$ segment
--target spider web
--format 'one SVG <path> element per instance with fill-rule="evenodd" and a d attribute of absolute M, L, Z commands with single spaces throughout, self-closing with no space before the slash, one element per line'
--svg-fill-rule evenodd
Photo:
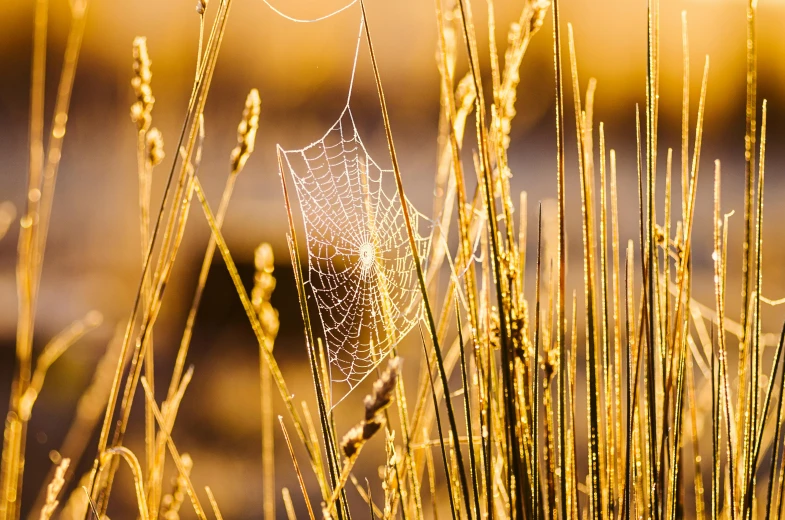
<path fill-rule="evenodd" d="M 280 150 L 293 178 L 304 221 L 309 263 L 308 284 L 316 301 L 324 332 L 333 382 L 346 382 L 353 389 L 418 322 L 422 315 L 421 295 L 416 272 L 416 260 L 411 250 L 399 196 L 395 190 L 383 185 L 383 177 L 392 178 L 393 172 L 382 168 L 371 158 L 358 133 L 351 110 L 348 103 L 340 117 L 321 139 L 300 150 Z M 424 264 L 430 252 L 433 224 L 406 199 L 420 261 Z"/>

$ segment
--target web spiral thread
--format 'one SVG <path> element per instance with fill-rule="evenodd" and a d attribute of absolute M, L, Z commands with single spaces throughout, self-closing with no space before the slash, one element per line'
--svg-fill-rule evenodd
<path fill-rule="evenodd" d="M 405 225 L 400 199 L 395 189 L 383 185 L 383 178 L 392 179 L 393 171 L 381 169 L 370 156 L 359 135 L 348 104 L 340 118 L 321 139 L 300 150 L 281 150 L 294 182 L 304 221 L 308 253 L 308 284 L 315 299 L 323 327 L 333 382 L 345 382 L 354 388 L 418 322 L 422 315 L 422 300 L 416 272 L 416 266 Z M 425 265 L 431 248 L 432 222 L 419 212 L 406 200 L 415 233 L 416 248 L 421 262 Z"/>

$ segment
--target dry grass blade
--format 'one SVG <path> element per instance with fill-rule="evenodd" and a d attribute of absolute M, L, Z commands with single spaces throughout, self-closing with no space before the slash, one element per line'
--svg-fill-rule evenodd
<path fill-rule="evenodd" d="M 533 432 L 533 448 L 534 454 L 532 463 L 533 483 L 533 502 L 532 507 L 533 511 L 540 511 L 539 501 L 541 496 L 540 485 L 539 450 L 540 440 L 539 424 L 540 412 L 540 385 L 539 381 L 540 363 L 540 342 L 541 327 L 540 304 L 540 290 L 542 271 L 542 206 L 540 202 L 538 210 L 537 260 L 536 261 L 534 337 L 533 336 L 534 347 L 532 383 Z"/>
<path fill-rule="evenodd" d="M 775 431 L 772 443 L 773 454 L 769 474 L 766 498 L 766 520 L 769 520 L 771 511 L 774 510 L 779 511 L 778 505 L 773 507 L 772 498 L 772 492 L 775 482 L 775 473 L 779 463 L 780 440 L 783 416 L 783 398 L 785 395 L 785 369 L 782 369 L 780 377 L 780 386 L 777 403 L 777 410 L 775 414 Z M 785 323 L 783 327 L 782 337 L 785 338 Z"/>
<path fill-rule="evenodd" d="M 96 311 L 91 311 L 82 319 L 76 321 L 52 339 L 45 347 L 37 359 L 33 375 L 22 397 L 19 407 L 20 416 L 24 422 L 29 420 L 33 406 L 43 386 L 46 375 L 50 367 L 69 348 L 86 334 L 98 327 L 103 321 L 102 315 Z"/>
<path fill-rule="evenodd" d="M 434 344 L 434 351 L 436 355 L 438 371 L 441 379 L 442 387 L 445 398 L 445 402 L 452 438 L 458 438 L 458 433 L 457 424 L 449 390 L 447 378 L 442 355 L 437 344 Z M 464 505 L 468 509 L 471 503 L 470 496 L 469 487 L 463 460 L 461 447 L 456 445 L 453 449 L 458 470 L 459 480 L 464 501 Z M 427 348 L 424 353 L 427 357 Z M 462 351 L 462 343 L 459 347 Z M 438 403 L 434 403 L 435 408 Z M 478 509 L 480 504 L 477 504 Z"/>
<path fill-rule="evenodd" d="M 475 464 L 474 442 L 473 438 L 470 399 L 470 389 L 466 365 L 467 363 L 465 354 L 460 309 L 456 299 L 456 320 L 459 338 L 459 345 L 461 360 L 462 391 L 464 398 L 464 409 L 467 431 L 470 474 L 473 488 L 475 513 L 475 518 L 481 518 L 480 498 L 477 471 Z M 469 504 L 465 505 L 468 509 Z"/>
<path fill-rule="evenodd" d="M 396 389 L 400 371 L 401 359 L 396 357 L 390 360 L 387 368 L 374 383 L 372 394 L 366 395 L 364 400 L 365 410 L 365 418 L 359 423 L 347 432 L 340 443 L 345 459 L 343 468 L 339 479 L 329 499 L 323 507 L 324 517 L 331 517 L 335 503 L 349 479 L 353 467 L 357 460 L 360 451 L 368 440 L 369 440 L 389 422 L 386 410 L 392 403 L 394 390 Z M 397 470 L 396 466 L 396 479 L 400 480 Z M 399 484 L 398 489 L 400 494 L 401 488 Z M 388 429 L 388 434 L 392 433 Z"/>
<path fill-rule="evenodd" d="M 207 495 L 213 511 L 216 518 L 216 520 L 223 520 L 223 517 L 220 511 L 217 503 L 215 499 L 212 491 L 210 487 L 206 485 L 205 490 Z"/>
<path fill-rule="evenodd" d="M 247 97 L 243 117 L 238 128 L 238 146 L 232 151 L 231 158 L 232 168 L 226 182 L 216 216 L 216 222 L 219 229 L 222 227 L 234 189 L 237 177 L 254 148 L 255 137 L 259 126 L 260 98 L 257 90 L 252 88 Z M 167 401 L 173 395 L 183 371 L 195 321 L 201 299 L 215 252 L 216 244 L 211 234 L 203 259 L 196 288 L 177 355 L 167 396 Z"/>
<path fill-rule="evenodd" d="M 391 131 L 387 109 L 372 42 L 364 2 L 360 0 L 366 37 L 368 42 L 374 76 L 381 107 L 387 141 L 394 172 L 398 196 L 401 204 L 401 209 L 407 232 L 411 252 L 415 259 L 415 265 L 431 340 L 436 354 L 445 394 L 447 394 L 447 382 L 440 350 L 437 331 L 428 295 L 426 281 L 416 243 L 408 206 L 405 198 L 401 175 Z M 456 447 L 456 456 L 464 499 L 466 505 L 470 504 L 469 488 L 460 447 Z M 447 398 L 446 403 L 452 432 L 454 437 L 458 436 L 456 423 L 451 403 Z M 478 99 L 481 98 L 481 90 L 476 86 L 478 93 Z"/>
<path fill-rule="evenodd" d="M 456 520 L 456 508 L 453 487 L 453 480 L 449 478 L 450 472 L 450 465 L 448 459 L 442 428 L 438 402 L 435 391 L 430 360 L 428 354 L 424 336 L 421 329 L 420 330 L 423 352 L 426 359 L 426 363 L 428 382 L 431 388 L 431 392 L 435 413 L 437 430 L 439 434 L 439 445 L 441 450 L 444 467 L 444 472 L 447 477 L 447 483 L 449 502 L 453 520 Z"/>
<path fill-rule="evenodd" d="M 559 265 L 558 274 L 558 306 L 556 330 L 558 350 L 558 414 L 559 436 L 559 453 L 558 466 L 564 474 L 567 466 L 566 453 L 567 449 L 566 434 L 566 392 L 567 384 L 565 332 L 566 323 L 565 318 L 566 257 L 565 196 L 564 133 L 562 59 L 561 42 L 561 32 L 559 20 L 559 0 L 554 0 L 553 5 L 554 62 L 556 98 L 556 111 L 557 175 L 558 221 L 559 225 L 558 240 L 558 261 Z M 566 478 L 561 478 L 560 483 L 559 507 L 561 518 L 568 518 L 567 503 L 567 493 Z"/>
<path fill-rule="evenodd" d="M 371 517 L 375 517 L 381 519 L 383 518 L 383 513 L 374 502 L 366 478 L 366 488 L 363 488 L 355 476 L 352 473 L 349 478 L 355 489 L 363 500 L 368 504 L 371 511 L 372 512 Z"/>
<path fill-rule="evenodd" d="M 275 470 L 274 429 L 272 377 L 269 369 L 260 358 L 260 384 L 263 479 L 264 510 L 265 518 L 271 519 L 275 517 Z M 269 339 L 269 345 L 273 347 L 279 328 L 278 311 L 271 305 L 270 300 L 277 281 L 273 275 L 274 263 L 272 247 L 267 243 L 262 243 L 255 251 L 255 266 L 254 287 L 252 291 L 252 302 Z"/>
<path fill-rule="evenodd" d="M 292 211 L 283 166 L 282 150 L 279 145 L 277 149 L 278 170 L 283 192 L 289 227 L 289 233 L 287 239 L 297 287 L 300 306 L 306 337 L 306 344 L 314 388 L 318 405 L 323 437 L 326 447 L 330 483 L 334 488 L 339 478 L 339 467 L 337 443 L 331 421 L 328 416 L 327 403 L 331 396 L 327 395 L 329 385 L 322 383 L 322 376 L 320 372 L 307 302 L 307 297 L 300 259 L 299 249 Z M 345 492 L 341 489 L 342 500 L 339 509 L 339 520 L 347 510 Z M 321 466 L 316 460 L 317 447 L 308 447 L 310 457 L 315 468 Z M 301 438 L 305 444 L 305 438 L 298 424 L 299 419 L 293 416 Z M 327 485 L 323 485 L 326 500 L 328 495 Z M 238 291 L 241 284 L 238 277 Z"/>
<path fill-rule="evenodd" d="M 591 171 L 592 167 L 591 130 L 587 123 L 590 104 L 588 100 L 586 113 L 581 110 L 580 95 L 572 25 L 568 23 L 569 46 L 576 120 L 582 209 L 583 217 L 582 226 L 584 253 L 584 288 L 586 315 L 586 356 L 588 385 L 587 394 L 589 429 L 589 469 L 591 506 L 590 511 L 591 518 L 598 520 L 604 512 L 602 500 L 600 440 L 598 377 L 599 367 L 596 324 L 595 269 L 594 251 L 595 246 L 593 204 Z M 591 99 L 592 87 L 591 81 L 587 93 L 587 99 Z M 583 114 L 585 121 L 580 121 Z M 577 354 L 573 349 L 573 355 Z"/>
<path fill-rule="evenodd" d="M 285 509 L 287 513 L 287 520 L 296 520 L 296 514 L 291 500 L 291 496 L 289 492 L 288 488 L 284 487 L 282 490 L 282 498 L 284 502 Z"/>
<path fill-rule="evenodd" d="M 299 414 L 294 405 L 291 392 L 289 392 L 283 377 L 268 345 L 268 340 L 250 299 L 240 277 L 233 259 L 202 190 L 198 177 L 195 181 L 195 190 L 220 252 L 223 258 L 247 315 L 260 346 L 260 353 L 272 372 L 274 381 L 295 425 L 298 435 L 313 459 L 312 453 L 314 449 L 305 434 Z"/>
<path fill-rule="evenodd" d="M 625 464 L 625 492 L 623 498 L 622 508 L 625 519 L 630 519 L 631 501 L 633 482 L 633 463 L 632 459 L 633 451 L 633 438 L 634 430 L 633 419 L 635 404 L 635 396 L 637 389 L 638 360 L 635 364 L 635 370 L 633 371 L 633 360 L 635 348 L 634 310 L 633 246 L 631 240 L 627 247 L 625 270 L 626 303 L 625 324 L 625 333 L 628 341 L 627 356 L 627 362 L 626 393 L 627 397 L 626 416 L 626 426 L 627 434 Z M 641 349 L 637 348 L 639 354 Z"/>
<path fill-rule="evenodd" d="M 656 220 L 654 207 L 656 146 L 655 85 L 656 52 L 654 36 L 654 5 L 658 0 L 648 0 L 648 20 L 646 94 L 646 174 L 645 179 L 646 207 L 646 216 L 644 221 L 646 252 L 645 261 L 648 265 L 647 275 L 644 279 L 646 300 L 647 319 L 646 324 L 646 342 L 647 354 L 645 358 L 645 375 L 648 410 L 649 467 L 651 482 L 651 504 L 655 520 L 660 520 L 660 501 L 663 491 L 660 487 L 657 466 L 654 461 L 657 444 L 655 389 L 655 353 L 661 351 L 655 328 L 658 311 L 655 289 L 657 264 L 656 257 Z"/>
<path fill-rule="evenodd" d="M 153 249 L 163 222 L 165 210 L 170 194 L 174 195 L 172 206 L 163 239 L 164 244 L 168 244 L 178 215 L 178 201 L 188 178 L 188 173 L 192 171 L 188 160 L 194 149 L 199 131 L 201 118 L 224 34 L 228 15 L 232 0 L 223 0 L 216 15 L 208 42 L 205 60 L 201 64 L 201 68 L 195 82 L 177 146 L 178 150 L 183 149 L 185 158 L 182 162 L 177 186 L 172 194 L 172 186 L 175 176 L 177 161 L 173 161 L 162 199 L 161 206 L 151 236 L 143 265 L 142 273 L 130 318 L 129 317 L 104 419 L 99 438 L 97 454 L 94 464 L 89 487 L 94 494 L 102 490 L 93 489 L 100 458 L 108 443 L 112 419 L 119 395 L 120 383 L 131 339 L 131 335 L 141 306 L 144 286 L 151 263 Z M 125 397 L 132 397 L 137 385 L 139 356 L 134 355 L 131 371 L 135 375 L 127 381 Z M 124 414 L 115 433 L 115 440 L 119 443 L 122 439 L 130 410 L 129 399 L 124 399 Z M 115 465 L 113 464 L 99 510 L 105 510 Z M 165 255 L 161 254 L 154 278 L 162 278 Z M 143 326 L 139 345 L 145 346 L 147 329 Z M 144 316 L 149 318 L 152 314 L 149 304 Z M 156 292 L 161 293 L 163 288 L 159 287 Z M 138 348 L 135 353 L 144 354 Z"/>
<path fill-rule="evenodd" d="M 761 319 L 762 265 L 762 250 L 763 242 L 762 237 L 766 135 L 767 111 L 767 102 L 764 98 L 762 109 L 760 151 L 757 192 L 755 238 L 755 280 L 753 298 L 754 309 L 752 329 L 752 352 L 751 367 L 752 375 L 750 391 L 752 403 L 750 413 L 748 437 L 744 437 L 748 456 L 747 454 L 742 511 L 743 515 L 751 514 L 753 503 L 753 488 L 758 456 L 763 433 L 763 428 L 767 414 L 774 382 L 774 378 L 785 336 L 782 336 L 775 355 L 772 373 L 764 399 L 763 409 L 760 413 L 760 427 L 757 427 L 756 420 L 758 416 L 758 404 L 760 396 L 758 380 L 760 371 L 761 351 L 760 353 Z"/>
<path fill-rule="evenodd" d="M 185 481 L 188 495 L 191 501 L 197 516 L 201 520 L 206 520 L 206 516 L 204 510 L 201 505 L 187 470 L 169 432 L 166 428 L 166 423 L 156 403 L 145 378 L 141 377 L 141 382 L 147 402 L 149 402 L 153 411 L 159 427 L 165 434 L 168 447 L 180 475 Z"/>
<path fill-rule="evenodd" d="M 295 470 L 306 505 L 311 520 L 315 520 L 314 514 L 311 505 L 300 469 L 290 441 L 288 433 L 283 422 L 283 418 L 280 416 L 278 417 L 287 445 L 288 449 L 294 465 Z"/>
<path fill-rule="evenodd" d="M 36 4 L 34 17 L 33 54 L 31 70 L 30 139 L 30 151 L 25 213 L 20 222 L 16 273 L 18 306 L 16 334 L 16 361 L 18 366 L 14 376 L 9 412 L 5 425 L 2 459 L 3 463 L 0 469 L 0 518 L 17 518 L 21 502 L 28 419 L 20 418 L 22 402 L 31 378 L 32 366 L 33 331 L 35 320 L 43 259 L 50 218 L 56 175 L 58 170 L 78 58 L 84 33 L 86 2 L 82 9 L 71 12 L 71 25 L 65 50 L 52 121 L 52 130 L 46 156 L 44 154 L 44 114 L 48 12 L 48 0 L 39 0 Z M 0 237 L 5 234 L 10 223 L 9 208 L 5 203 L 0 221 Z"/>
<path fill-rule="evenodd" d="M 113 456 L 119 456 L 127 462 L 132 472 L 138 508 L 138 512 L 141 520 L 149 520 L 149 514 L 147 508 L 147 501 L 144 488 L 142 469 L 136 456 L 129 449 L 122 446 L 118 446 L 105 451 L 102 457 L 101 470 L 105 465 L 109 464 Z"/>
<path fill-rule="evenodd" d="M 679 459 L 681 448 L 680 439 L 681 435 L 683 411 L 683 393 L 687 352 L 686 348 L 687 344 L 686 336 L 688 324 L 685 320 L 680 336 L 681 342 L 680 351 L 678 355 L 678 370 L 676 394 L 676 400 L 674 404 L 674 429 L 671 454 L 670 455 L 670 467 L 671 473 L 669 478 L 668 503 L 670 507 L 668 516 L 671 520 L 675 520 L 677 513 L 677 485 L 679 481 L 679 472 L 681 468 L 681 463 Z"/>
<path fill-rule="evenodd" d="M 751 296 L 752 272 L 754 268 L 754 249 L 753 245 L 754 221 L 753 217 L 754 201 L 755 155 L 757 96 L 757 40 L 756 36 L 757 16 L 757 0 L 746 0 L 746 95 L 745 118 L 745 171 L 744 212 L 745 232 L 743 246 L 742 283 L 740 308 L 742 329 L 744 336 L 742 342 L 746 344 L 748 323 L 748 311 Z"/>
<path fill-rule="evenodd" d="M 510 310 L 506 300 L 508 288 L 512 284 L 501 265 L 506 255 L 514 252 L 514 241 L 511 224 L 507 225 L 507 238 L 510 251 L 505 250 L 498 224 L 495 191 L 496 184 L 493 180 L 491 131 L 486 127 L 485 99 L 483 92 L 475 30 L 470 0 L 458 0 L 470 69 L 476 92 L 477 138 L 479 149 L 477 172 L 485 201 L 491 250 L 491 260 L 498 311 L 502 385 L 501 401 L 505 409 L 502 419 L 505 443 L 509 449 L 505 450 L 507 487 L 519 500 L 510 501 L 510 506 L 515 508 L 515 515 L 522 516 L 524 509 L 529 507 L 530 501 L 524 496 L 531 491 L 530 482 L 524 482 L 521 440 L 515 433 L 518 417 L 514 379 L 515 363 L 511 353 L 512 343 L 509 336 Z M 504 222 L 512 223 L 510 211 L 507 183 L 502 172 L 504 164 L 497 155 L 496 164 L 499 173 Z M 492 106 L 491 127 L 498 129 L 500 123 Z"/>

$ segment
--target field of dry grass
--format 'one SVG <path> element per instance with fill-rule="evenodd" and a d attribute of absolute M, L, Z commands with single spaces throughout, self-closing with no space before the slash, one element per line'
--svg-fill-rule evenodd
<path fill-rule="evenodd" d="M 261 84 L 236 101 L 236 114 L 206 110 L 238 5 L 249 0 L 202 0 L 182 11 L 194 28 L 195 64 L 160 67 L 144 35 L 129 41 L 128 104 L 136 159 L 133 188 L 122 193 L 134 209 L 134 255 L 124 254 L 130 299 L 107 284 L 82 318 L 69 314 L 82 307 L 77 297 L 50 301 L 45 266 L 74 262 L 46 250 L 57 239 L 56 184 L 66 149 L 91 0 L 68 0 L 68 34 L 57 74 L 50 71 L 50 15 L 62 7 L 48 0 L 34 0 L 24 202 L 0 202 L 0 240 L 12 255 L 15 309 L 8 397 L 0 471 L 0 520 L 108 518 L 455 518 L 781 518 L 785 485 L 783 343 L 780 204 L 763 205 L 781 194 L 782 112 L 760 93 L 783 91 L 760 64 L 782 63 L 783 53 L 758 31 L 774 22 L 761 15 L 757 0 L 738 1 L 744 60 L 724 60 L 693 50 L 693 19 L 669 0 L 641 0 L 640 20 L 619 30 L 646 43 L 639 75 L 608 86 L 583 74 L 581 34 L 593 34 L 585 19 L 563 19 L 571 0 L 435 0 L 431 8 L 436 47 L 416 51 L 435 58 L 439 94 L 433 98 L 435 160 L 426 171 L 411 171 L 412 136 L 399 133 L 395 111 L 420 96 L 387 79 L 390 70 L 405 71 L 407 41 L 396 58 L 375 1 L 337 2 L 334 17 L 354 17 L 360 28 L 344 113 L 326 109 L 345 99 L 305 103 L 316 114 L 331 112 L 323 129 L 317 117 L 281 138 L 288 147 L 267 148 L 264 110 L 286 112 Z M 263 191 L 281 193 L 280 205 L 263 209 L 262 217 L 280 223 L 273 236 L 256 237 L 240 220 L 228 236 L 225 222 L 238 201 L 254 201 L 243 180 L 260 153 L 277 169 L 256 181 Z M 188 85 L 179 130 L 159 124 L 156 82 L 169 74 Z M 91 221 L 111 220 L 112 203 L 87 189 L 68 196 L 91 209 Z M 742 63 L 744 110 L 735 110 L 728 63 Z M 629 116 L 627 125 L 603 122 L 608 96 Z M 543 40 L 550 42 L 548 66 L 527 70 L 527 60 L 543 54 Z M 297 27 L 329 23 L 333 16 L 300 24 L 280 9 L 267 12 Z M 77 353 L 82 343 L 107 343 L 95 361 Z M 548 106 L 527 105 L 529 92 L 553 92 Z M 736 157 L 722 145 L 729 134 L 718 122 L 736 128 Z M 52 334 L 51 308 L 74 322 Z M 532 158 L 521 152 L 528 137 L 537 144 Z M 638 97 L 623 94 L 631 81 L 640 87 Z M 220 161 L 212 160 L 216 148 L 230 143 Z M 212 132 L 234 126 L 229 140 Z M 239 356 L 231 344 L 254 345 Z M 298 45 L 319 49 L 319 42 L 300 39 Z M 515 12 L 509 25 L 496 15 Z M 530 132 L 514 130 L 522 119 Z"/>

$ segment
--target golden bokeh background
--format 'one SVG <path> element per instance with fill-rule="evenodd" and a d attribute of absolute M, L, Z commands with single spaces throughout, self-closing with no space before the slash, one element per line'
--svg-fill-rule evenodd
<path fill-rule="evenodd" d="M 73 348 L 53 369 L 31 423 L 24 499 L 29 508 L 49 468 L 48 452 L 58 446 L 76 402 L 116 325 L 125 323 L 137 287 L 140 268 L 135 141 L 135 128 L 129 119 L 132 40 L 137 35 L 146 36 L 153 65 L 154 125 L 163 131 L 167 160 L 156 171 L 153 200 L 158 202 L 185 111 L 195 68 L 198 22 L 194 0 L 89 0 L 88 22 L 75 83 L 43 274 L 35 343 L 36 347 L 93 308 L 104 314 L 104 326 Z M 275 144 L 296 149 L 319 138 L 337 117 L 346 101 L 360 18 L 358 5 L 319 23 L 299 24 L 283 19 L 260 0 L 235 0 L 205 113 L 207 135 L 200 175 L 210 198 L 217 201 L 229 168 L 229 159 L 247 90 L 258 87 L 262 101 L 261 124 L 254 154 L 240 177 L 224 228 L 226 239 L 250 286 L 254 247 L 264 240 L 274 244 L 279 285 L 272 302 L 281 310 L 282 330 L 275 350 L 291 388 L 312 402 L 297 303 L 285 239 L 286 220 L 275 158 Z M 261 507 L 257 349 L 221 260 L 216 258 L 199 318 L 191 359 L 197 372 L 174 433 L 182 450 L 195 455 L 194 480 L 212 486 L 227 518 L 259 518 Z M 697 213 L 696 270 L 711 269 L 711 178 L 714 158 L 723 161 L 724 211 L 735 210 L 733 239 L 742 228 L 745 78 L 745 2 L 741 0 L 661 0 L 660 154 L 680 147 L 682 70 L 681 11 L 688 11 L 693 126 L 705 55 L 711 58 Z M 367 0 L 368 14 L 408 195 L 425 214 L 431 212 L 439 102 L 434 3 L 426 0 Z M 605 123 L 609 146 L 618 150 L 623 239 L 636 237 L 637 197 L 635 190 L 635 106 L 645 104 L 646 42 L 646 0 L 562 0 L 563 20 L 573 24 L 582 90 L 592 76 L 598 81 L 594 118 Z M 529 218 L 536 217 L 536 201 L 556 196 L 553 61 L 549 17 L 524 58 L 510 153 L 514 191 L 529 191 Z M 759 100 L 769 99 L 766 201 L 766 284 L 772 298 L 785 297 L 785 251 L 781 246 L 785 188 L 785 0 L 759 0 Z M 22 208 L 26 184 L 33 1 L 0 1 L 0 198 Z M 200 212 L 194 209 L 155 337 L 161 378 L 168 375 L 209 232 Z M 11 382 L 16 314 L 15 268 L 17 225 L 0 243 L 0 396 L 5 397 Z M 389 161 L 365 42 L 361 44 L 351 104 L 366 145 L 383 165 Z M 50 9 L 46 114 L 51 113 L 70 18 L 67 0 L 52 0 Z M 292 17 L 315 18 L 341 7 L 347 0 L 268 0 Z M 522 1 L 495 0 L 496 42 L 503 53 L 509 24 L 518 18 Z M 478 0 L 473 3 L 487 78 L 487 3 Z M 288 454 L 278 449 L 279 485 L 298 490 Z M 129 518 L 130 486 L 122 480 L 110 517 Z M 575 144 L 568 151 L 568 198 L 578 202 Z M 341 433 L 357 419 L 350 400 L 337 428 Z M 580 238 L 580 214 L 573 212 L 570 224 L 572 242 Z M 568 103 L 567 140 L 574 144 L 574 120 Z M 580 274 L 579 246 L 572 255 L 573 276 Z M 411 349 L 411 377 L 415 379 L 418 349 Z M 695 295 L 711 295 L 709 277 Z M 135 428 L 129 444 L 138 449 L 142 441 Z M 466 71 L 465 57 L 459 56 L 459 74 Z M 729 259 L 731 270 L 738 269 L 740 257 Z M 739 284 L 731 278 L 729 293 Z"/>

